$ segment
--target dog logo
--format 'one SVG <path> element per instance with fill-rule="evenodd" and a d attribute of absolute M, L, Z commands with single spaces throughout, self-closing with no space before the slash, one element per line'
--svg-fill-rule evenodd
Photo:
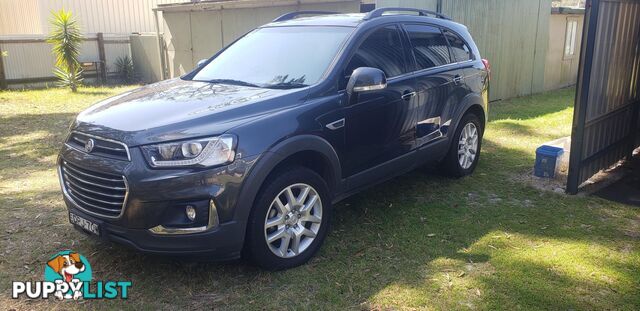
<path fill-rule="evenodd" d="M 91 153 L 93 150 L 95 146 L 95 142 L 94 140 L 90 138 L 85 143 L 85 144 L 84 148 L 87 153 Z"/>
<path fill-rule="evenodd" d="M 69 299 L 77 300 L 82 299 L 128 299 L 129 291 L 132 285 L 132 281 L 120 280 L 115 281 L 111 280 L 92 280 L 92 270 L 87 258 L 76 252 L 69 250 L 65 250 L 60 252 L 49 258 L 44 266 L 44 281 L 12 281 L 12 299 L 18 299 L 21 297 L 25 297 L 29 299 L 46 299 L 53 296 L 60 300 Z"/>
<path fill-rule="evenodd" d="M 59 290 L 54 293 L 54 296 L 59 299 L 77 299 L 83 296 L 82 289 L 82 282 L 91 282 L 91 268 L 85 257 L 73 251 L 64 251 L 58 253 L 48 260 L 47 265 L 45 268 L 45 281 L 53 282 L 57 284 L 66 283 L 69 287 L 60 287 L 69 289 L 65 292 Z"/>

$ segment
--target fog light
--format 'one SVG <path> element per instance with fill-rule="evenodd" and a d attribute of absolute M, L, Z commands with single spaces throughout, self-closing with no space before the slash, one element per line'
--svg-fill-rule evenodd
<path fill-rule="evenodd" d="M 187 218 L 191 221 L 195 220 L 196 216 L 196 211 L 195 207 L 191 205 L 187 205 L 185 211 Z"/>

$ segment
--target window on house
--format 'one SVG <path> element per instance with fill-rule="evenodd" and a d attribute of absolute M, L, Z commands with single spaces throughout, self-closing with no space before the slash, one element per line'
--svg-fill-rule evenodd
<path fill-rule="evenodd" d="M 567 22 L 565 42 L 564 59 L 570 59 L 574 57 L 576 53 L 578 23 L 577 19 L 569 18 Z"/>

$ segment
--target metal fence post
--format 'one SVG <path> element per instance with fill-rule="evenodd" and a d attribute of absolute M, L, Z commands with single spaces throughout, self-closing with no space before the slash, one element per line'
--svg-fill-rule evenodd
<path fill-rule="evenodd" d="M 103 33 L 99 32 L 98 34 L 97 32 L 97 39 L 98 49 L 100 64 L 100 78 L 102 81 L 102 83 L 106 83 L 107 81 L 106 57 L 105 51 L 104 38 Z"/>
<path fill-rule="evenodd" d="M 8 86 L 7 83 L 4 68 L 2 51 L 0 49 L 0 89 L 7 89 Z"/>

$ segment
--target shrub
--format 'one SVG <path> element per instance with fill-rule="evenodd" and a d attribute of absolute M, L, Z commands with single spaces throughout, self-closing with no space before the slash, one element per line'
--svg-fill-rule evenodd
<path fill-rule="evenodd" d="M 53 71 L 54 75 L 58 78 L 60 86 L 68 87 L 75 93 L 78 86 L 82 81 L 82 68 L 78 60 L 80 47 L 82 40 L 82 35 L 80 29 L 71 12 L 63 10 L 53 13 L 50 22 L 53 27 L 51 32 L 46 41 L 53 45 L 52 51 L 56 58 L 56 65 Z"/>

